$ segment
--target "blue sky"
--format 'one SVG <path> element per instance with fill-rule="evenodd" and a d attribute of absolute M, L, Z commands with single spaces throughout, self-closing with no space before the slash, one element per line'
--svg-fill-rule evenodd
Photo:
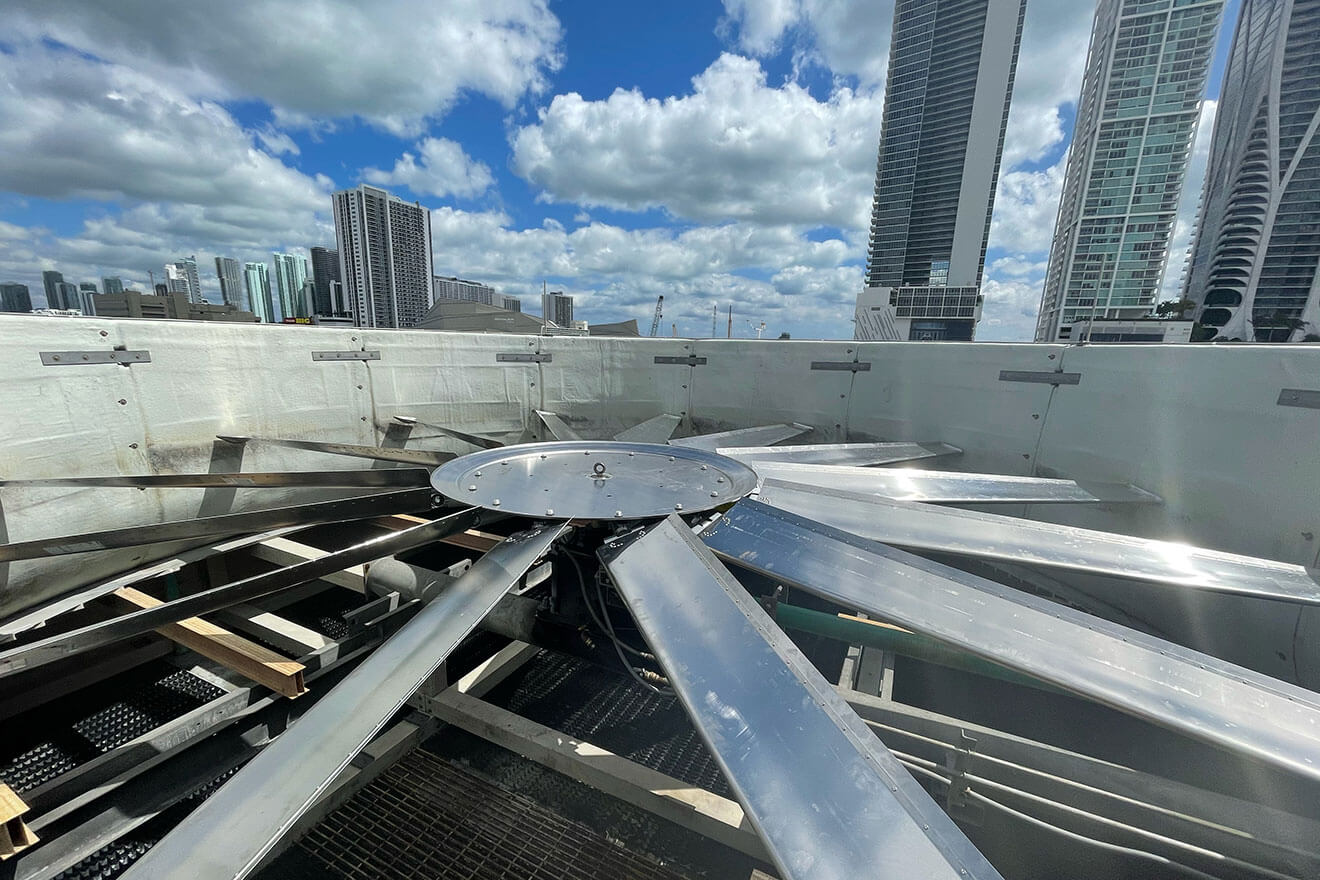
<path fill-rule="evenodd" d="M 752 322 L 796 337 L 850 337 L 852 302 L 861 282 L 893 2 L 841 3 L 824 0 L 738 0 L 609 5 L 528 0 L 389 0 L 364 11 L 348 0 L 257 0 L 244 4 L 14 0 L 0 16 L 0 119 L 0 278 L 28 283 L 39 300 L 41 269 L 58 268 L 75 283 L 116 274 L 142 289 L 167 259 L 197 253 L 205 289 L 218 294 L 213 256 L 269 261 L 270 252 L 333 244 L 329 192 L 365 181 L 379 183 L 432 209 L 435 271 L 486 281 L 533 304 L 543 280 L 578 296 L 578 314 L 596 322 L 634 317 L 646 327 L 659 294 L 680 334 L 707 335 L 712 305 L 734 308 L 735 334 L 750 335 Z M 1029 0 L 987 264 L 981 340 L 1031 338 L 1093 10 L 1091 4 Z M 1190 228 L 1215 106 L 1207 102 L 1166 289 L 1173 290 Z M 1232 0 L 1208 92 L 1214 96 L 1238 0 Z"/>

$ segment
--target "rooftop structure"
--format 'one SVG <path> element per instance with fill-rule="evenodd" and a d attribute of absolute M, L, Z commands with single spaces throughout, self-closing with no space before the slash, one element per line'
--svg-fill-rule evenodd
<path fill-rule="evenodd" d="M 16 418 L 1 421 L 0 656 L 0 779 L 8 871 L 17 877 L 229 878 L 259 876 L 630 878 L 895 876 L 979 880 L 1317 876 L 1320 872 L 1320 586 L 1316 574 L 1320 470 L 1311 467 L 1320 399 L 1320 346 L 1011 345 L 567 337 L 0 315 L 0 389 Z"/>
<path fill-rule="evenodd" d="M 1071 323 L 1081 318 L 1139 318 L 1152 312 L 1165 268 L 1167 253 L 1223 7 L 1223 0 L 1100 0 L 1096 12 L 1035 336 L 1037 342 L 1067 340 Z"/>
<path fill-rule="evenodd" d="M 184 292 L 176 292 L 164 296 L 148 295 L 129 290 L 118 294 L 98 294 L 90 297 L 94 312 L 83 312 L 103 317 L 219 321 L 242 322 L 246 323 L 255 322 L 258 318 L 251 312 L 243 310 L 230 303 L 218 304 L 191 302 Z"/>

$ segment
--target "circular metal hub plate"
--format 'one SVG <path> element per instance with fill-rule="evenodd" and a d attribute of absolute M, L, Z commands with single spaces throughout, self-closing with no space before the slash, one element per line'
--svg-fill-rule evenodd
<path fill-rule="evenodd" d="M 442 465 L 432 475 L 432 487 L 450 498 L 479 507 L 539 518 L 608 520 L 656 517 L 675 512 L 699 512 L 742 499 L 755 488 L 756 474 L 744 464 L 714 453 L 697 449 L 654 444 L 601 441 L 574 441 L 527 444 L 472 453 Z"/>

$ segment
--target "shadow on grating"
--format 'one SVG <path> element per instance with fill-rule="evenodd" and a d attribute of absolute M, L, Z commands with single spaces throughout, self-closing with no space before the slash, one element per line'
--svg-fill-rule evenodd
<path fill-rule="evenodd" d="M 489 702 L 551 728 L 617 753 L 639 764 L 732 800 L 733 794 L 719 768 L 700 739 L 678 700 L 649 690 L 621 671 L 617 672 L 562 654 L 542 650 L 485 698 Z"/>
<path fill-rule="evenodd" d="M 638 880 L 681 880 L 682 876 L 611 842 L 585 824 L 566 819 L 529 798 L 509 792 L 420 749 L 411 752 L 309 832 L 298 847 L 330 871 L 344 878 L 464 878 L 468 880 L 576 880 L 580 878 L 634 878 Z"/>

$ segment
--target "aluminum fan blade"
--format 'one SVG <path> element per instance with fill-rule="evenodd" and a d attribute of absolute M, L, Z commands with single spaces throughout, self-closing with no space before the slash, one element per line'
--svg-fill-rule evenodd
<path fill-rule="evenodd" d="M 1194 738 L 1314 780 L 1320 780 L 1320 696 L 1218 659 L 914 555 L 754 501 L 743 500 L 703 533 L 703 539 L 720 557 L 850 608 L 859 609 L 1071 692 Z"/>
<path fill-rule="evenodd" d="M 324 471 L 170 474 L 99 476 L 80 476 L 53 478 L 0 480 L 0 488 L 15 487 L 85 487 L 92 488 L 115 487 L 150 488 L 281 488 L 285 487 L 344 488 L 417 487 L 429 486 L 429 471 L 423 468 Z"/>
<path fill-rule="evenodd" d="M 746 428 L 714 433 L 702 434 L 670 440 L 670 444 L 714 451 L 719 448 L 750 447 L 774 444 L 814 430 L 811 426 L 797 423 L 789 423 Z"/>
<path fill-rule="evenodd" d="M 1000 876 L 777 626 L 675 514 L 637 538 L 625 537 L 606 545 L 600 556 L 691 718 L 722 769 L 784 878 L 852 878 L 862 875 L 889 878 L 996 878 Z"/>
<path fill-rule="evenodd" d="M 1068 480 L 903 468 L 873 468 L 789 463 L 760 460 L 750 463 L 761 478 L 783 480 L 825 489 L 844 490 L 903 500 L 950 504 L 1017 503 L 1162 503 L 1160 497 L 1131 485 L 1087 482 Z"/>
<path fill-rule="evenodd" d="M 353 566 L 422 546 L 480 525 L 505 519 L 504 515 L 471 508 L 442 518 L 383 536 L 291 566 L 256 575 L 233 583 L 216 587 L 156 606 L 95 623 L 5 652 L 0 653 L 0 677 L 33 668 L 77 654 L 150 632 L 161 626 L 259 598 Z"/>
<path fill-rule="evenodd" d="M 907 548 L 1097 574 L 1197 590 L 1309 604 L 1320 604 L 1320 584 L 1305 567 L 1174 543 L 998 515 L 946 508 L 770 479 L 763 482 L 759 501 L 857 535 Z"/>
<path fill-rule="evenodd" d="M 483 449 L 494 449 L 501 448 L 506 445 L 500 441 L 474 434 L 463 432 L 453 428 L 437 424 L 412 419 L 412 424 L 418 425 L 438 431 L 446 435 Z"/>
<path fill-rule="evenodd" d="M 616 434 L 613 439 L 617 441 L 645 443 L 666 443 L 681 420 L 680 416 L 665 413 L 652 418 Z"/>
<path fill-rule="evenodd" d="M 232 880 L 248 876 L 336 777 L 514 585 L 569 527 L 561 522 L 521 533 L 496 546 L 435 598 L 340 683 L 176 827 L 125 874 L 125 878 L 179 878 L 183 880 Z"/>
<path fill-rule="evenodd" d="M 824 464 L 862 466 L 881 465 L 962 453 L 959 448 L 942 443 L 884 442 L 880 443 L 852 443 L 746 447 L 722 447 L 716 450 L 720 454 L 735 458 L 753 465 L 761 461 L 772 461 L 805 464 Z"/>
<path fill-rule="evenodd" d="M 430 489 L 406 489 L 349 498 L 161 523 L 154 523 L 109 530 L 32 540 L 0 545 L 0 562 L 56 556 L 267 530 L 286 526 L 347 521 L 385 515 L 426 511 L 431 508 L 432 493 Z"/>
<path fill-rule="evenodd" d="M 217 435 L 218 439 L 232 443 L 245 443 L 254 442 L 338 455 L 434 467 L 456 458 L 456 454 L 445 452 L 404 449 L 279 438 L 264 438 L 229 435 Z"/>
<path fill-rule="evenodd" d="M 578 441 L 583 439 L 557 415 L 548 411 L 536 410 L 536 414 L 547 429 L 556 440 L 565 441 Z"/>

